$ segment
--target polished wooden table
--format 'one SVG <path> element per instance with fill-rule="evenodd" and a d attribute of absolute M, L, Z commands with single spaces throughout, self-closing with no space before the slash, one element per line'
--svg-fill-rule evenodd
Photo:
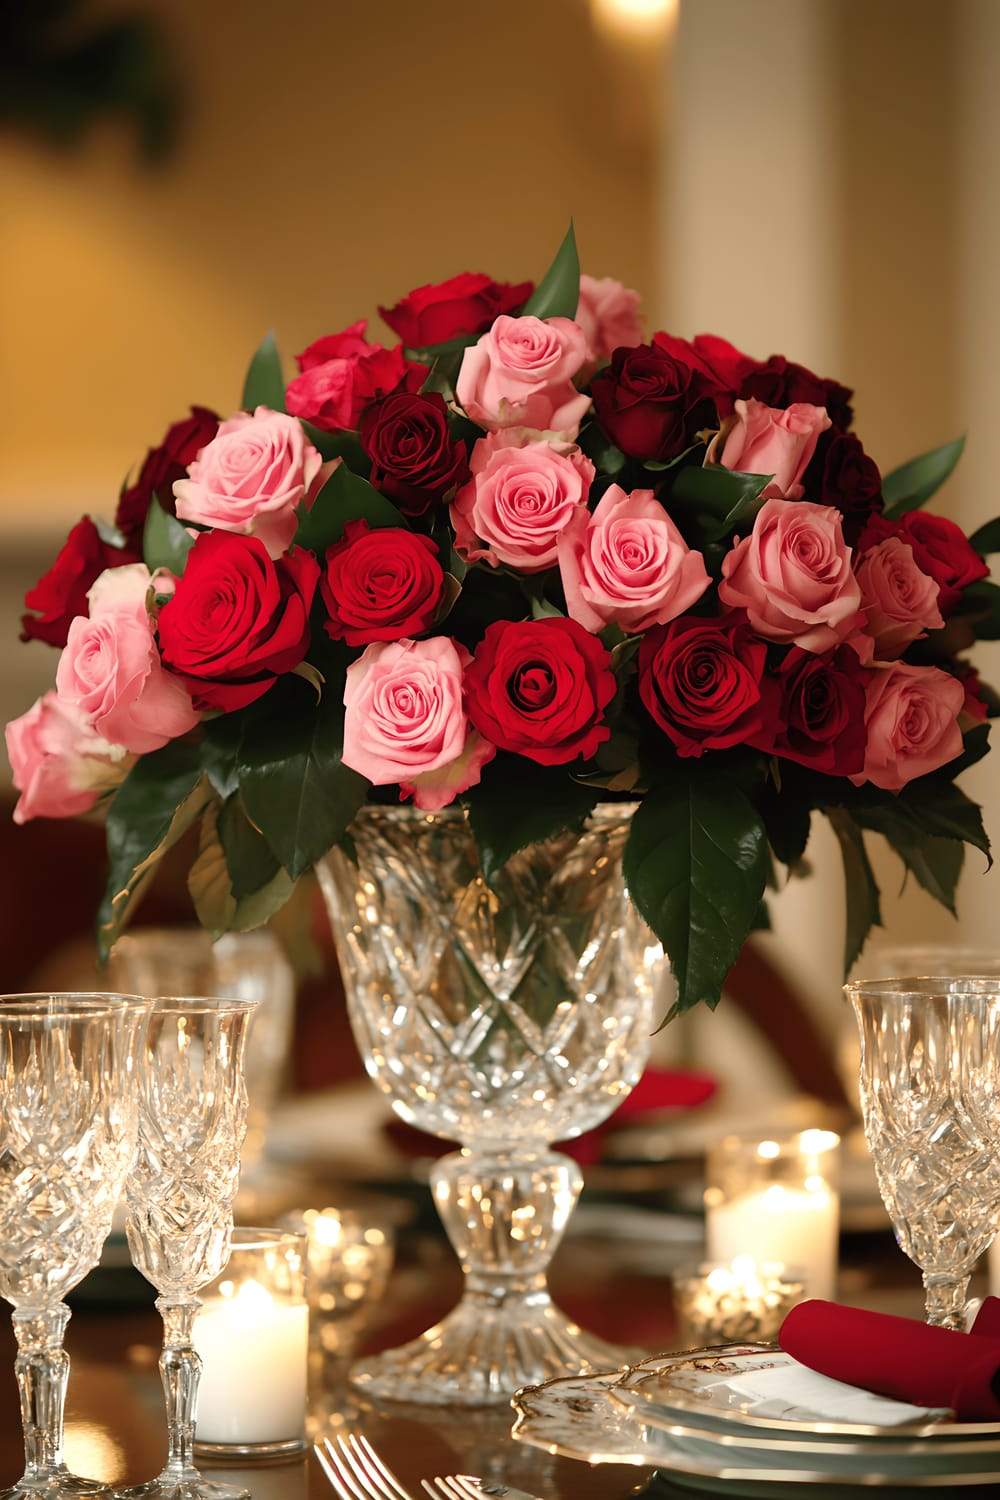
<path fill-rule="evenodd" d="M 506 1407 L 466 1410 L 372 1405 L 344 1381 L 342 1369 L 328 1360 L 313 1371 L 310 1418 L 312 1431 L 360 1426 L 416 1496 L 422 1476 L 465 1472 L 499 1480 L 548 1500 L 619 1500 L 648 1486 L 650 1471 L 617 1465 L 590 1466 L 551 1455 L 510 1439 L 511 1413 Z M 75 1471 L 121 1485 L 138 1483 L 158 1473 L 165 1459 L 164 1409 L 157 1368 L 162 1326 L 148 1297 L 135 1298 L 135 1280 L 129 1297 L 77 1300 L 65 1340 L 72 1361 L 66 1413 L 65 1457 Z M 612 1340 L 660 1352 L 677 1346 L 669 1278 L 648 1252 L 638 1265 L 627 1244 L 575 1235 L 562 1246 L 553 1265 L 552 1288 L 559 1305 L 591 1331 Z M 400 1343 L 435 1322 L 457 1299 L 461 1276 L 449 1249 L 438 1237 L 421 1233 L 407 1239 L 389 1293 L 378 1309 L 366 1343 L 371 1349 Z M 919 1277 L 896 1249 L 888 1230 L 844 1246 L 840 1300 L 920 1315 Z M 229 1469 L 204 1463 L 205 1473 L 244 1484 L 257 1500 L 329 1500 L 331 1490 L 312 1453 L 296 1462 Z M 22 1471 L 23 1452 L 13 1367 L 14 1345 L 5 1303 L 0 1306 L 0 1485 L 17 1479 Z M 659 1478 L 653 1486 L 656 1497 L 691 1495 Z"/>

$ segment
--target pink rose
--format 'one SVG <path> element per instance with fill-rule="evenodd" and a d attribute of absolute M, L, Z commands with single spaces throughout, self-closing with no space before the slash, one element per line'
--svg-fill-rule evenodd
<path fill-rule="evenodd" d="M 307 439 L 300 423 L 293 417 L 258 406 L 253 415 L 242 411 L 220 424 L 217 435 L 200 452 L 189 468 L 188 477 L 173 482 L 177 518 L 204 526 L 257 537 L 264 543 L 270 556 L 277 559 L 289 549 L 297 526 L 296 508 L 304 501 L 308 508 L 325 476 L 321 455 Z"/>
<path fill-rule="evenodd" d="M 163 668 L 155 641 L 154 626 L 145 598 L 151 586 L 158 587 L 144 564 L 133 564 L 101 574 L 90 593 L 91 617 L 76 616 L 70 627 L 68 640 L 57 665 L 56 686 L 61 699 L 78 707 L 98 736 L 137 755 L 159 748 L 193 728 L 200 718 L 182 682 Z"/>
<path fill-rule="evenodd" d="M 587 359 L 587 341 L 581 328 L 569 319 L 556 317 L 544 321 L 532 316 L 514 317 L 503 315 L 464 353 L 456 387 L 457 400 L 471 420 L 488 429 L 523 425 L 542 431 L 557 431 L 569 438 L 575 437 L 591 399 L 577 391 L 572 381 Z"/>
<path fill-rule="evenodd" d="M 494 566 L 502 562 L 529 573 L 541 571 L 556 564 L 558 537 L 576 513 L 585 512 L 588 492 L 596 470 L 590 460 L 573 444 L 551 444 L 526 431 L 509 429 L 487 435 L 474 445 L 470 463 L 472 480 L 457 492 L 451 508 L 456 550 L 470 561 L 487 560 Z"/>
<path fill-rule="evenodd" d="M 110 744 L 93 731 L 82 709 L 50 690 L 25 714 L 7 724 L 5 734 L 14 785 L 21 794 L 13 813 L 14 822 L 23 823 L 35 817 L 61 817 L 79 815 L 91 809 L 102 794 L 120 784 L 132 763 L 122 747 Z"/>
<path fill-rule="evenodd" d="M 581 273 L 578 305 L 575 317 L 585 336 L 591 362 L 604 363 L 618 347 L 635 347 L 644 341 L 644 333 L 639 313 L 640 298 L 638 292 L 627 288 L 620 282 L 612 278 L 597 279 Z"/>
<path fill-rule="evenodd" d="M 480 779 L 481 768 L 495 753 L 494 747 L 479 736 L 470 744 L 471 728 L 463 706 L 463 673 L 471 658 L 466 649 L 447 637 L 372 644 L 347 670 L 344 698 L 345 710 L 343 762 L 377 786 L 401 782 L 403 795 L 412 790 L 416 805 L 431 810 L 444 806 Z"/>
<path fill-rule="evenodd" d="M 865 714 L 867 741 L 864 771 L 850 778 L 857 786 L 867 781 L 886 790 L 897 791 L 912 780 L 933 771 L 960 755 L 964 746 L 958 720 L 965 704 L 965 691 L 962 682 L 939 668 L 896 662 L 872 673 L 867 689 Z"/>
<path fill-rule="evenodd" d="M 851 553 L 842 536 L 842 514 L 833 508 L 802 501 L 769 499 L 760 507 L 751 534 L 736 543 L 724 558 L 718 598 L 727 607 L 745 610 L 751 627 L 764 638 L 815 652 L 827 651 L 847 638 L 863 620 L 860 588 L 851 567 Z"/>
<path fill-rule="evenodd" d="M 926 630 L 941 628 L 944 623 L 938 604 L 939 587 L 936 581 L 919 568 L 912 547 L 894 535 L 866 550 L 857 561 L 855 569 L 867 615 L 866 633 L 874 640 L 874 655 L 882 661 L 897 658 L 911 642 L 925 634 Z"/>
<path fill-rule="evenodd" d="M 814 453 L 819 435 L 832 425 L 826 408 L 799 402 L 782 409 L 768 407 L 756 399 L 736 400 L 734 415 L 727 420 L 707 451 L 705 462 L 740 472 L 775 475 L 763 492 L 766 498 L 781 497 L 797 501 L 804 494 L 804 488 L 800 481 Z"/>
<path fill-rule="evenodd" d="M 710 581 L 701 554 L 689 548 L 677 528 L 651 490 L 637 490 L 628 494 L 617 485 L 610 485 L 593 513 L 579 508 L 558 540 L 558 560 L 570 616 L 594 633 L 612 622 L 628 633 L 641 633 L 654 624 L 663 624 L 688 610 L 707 588 Z"/>

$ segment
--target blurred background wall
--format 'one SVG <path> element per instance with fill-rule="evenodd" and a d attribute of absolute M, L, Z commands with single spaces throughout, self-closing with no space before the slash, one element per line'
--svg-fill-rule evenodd
<path fill-rule="evenodd" d="M 779 351 L 857 388 L 855 429 L 883 470 L 967 430 L 968 453 L 936 505 L 970 528 L 998 509 L 991 463 L 1000 303 L 994 265 L 1000 203 L 1000 107 L 993 85 L 1000 59 L 1000 5 L 988 0 L 509 0 L 502 6 L 434 0 L 246 0 L 238 8 L 196 0 L 79 0 L 69 20 L 82 29 L 129 14 L 155 26 L 180 107 L 175 148 L 155 169 L 138 160 L 133 130 L 113 115 L 99 118 L 72 147 L 57 148 L 0 102 L 0 298 L 0 625 L 5 643 L 0 708 L 10 718 L 50 684 L 54 654 L 15 641 L 22 597 L 80 513 L 110 515 L 124 476 L 194 400 L 227 414 L 237 406 L 245 364 L 264 331 L 273 327 L 286 360 L 314 338 L 367 315 L 416 286 L 470 268 L 513 280 L 541 274 L 573 216 L 585 270 L 619 278 L 642 291 L 650 329 L 720 333 L 760 357 Z M 837 852 L 819 827 L 811 851 L 820 877 L 781 895 L 772 945 L 779 961 L 794 969 L 833 1033 L 843 918 Z M 880 861 L 888 937 L 992 942 L 998 881 L 970 854 L 958 925 L 901 880 L 891 857 Z M 1000 830 L 1000 773 L 989 759 L 965 778 L 966 790 L 987 802 L 988 825 Z M 983 652 L 984 675 L 996 682 L 1000 667 Z"/>

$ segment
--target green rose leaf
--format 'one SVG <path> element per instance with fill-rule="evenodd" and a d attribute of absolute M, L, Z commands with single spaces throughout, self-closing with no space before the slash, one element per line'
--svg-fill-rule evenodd
<path fill-rule="evenodd" d="M 991 864 L 990 842 L 983 825 L 981 809 L 952 781 L 939 774 L 920 778 L 906 785 L 898 795 L 898 806 L 911 816 L 915 825 L 929 835 L 942 838 L 956 839 L 972 845 L 984 853 Z"/>
<path fill-rule="evenodd" d="M 97 942 L 102 961 L 107 958 L 133 904 L 163 856 L 197 820 L 214 795 L 211 787 L 203 775 L 196 746 L 177 740 L 158 751 L 147 753 L 137 761 L 109 804 L 106 822 L 106 838 L 110 868 L 107 886 L 97 917 Z"/>
<path fill-rule="evenodd" d="M 775 476 L 745 473 L 714 465 L 707 467 L 689 465 L 680 469 L 670 491 L 670 510 L 681 510 L 697 527 L 705 541 L 728 537 L 735 531 L 749 530 L 758 511 L 763 503 L 762 492 Z"/>
<path fill-rule="evenodd" d="M 960 608 L 962 617 L 968 621 L 978 639 L 987 640 L 1000 639 L 1000 587 L 986 578 L 971 584 L 964 590 Z"/>
<path fill-rule="evenodd" d="M 355 473 L 343 462 L 333 472 L 317 496 L 310 510 L 300 510 L 295 543 L 312 551 L 321 559 L 329 547 L 339 540 L 348 521 L 363 519 L 374 529 L 386 527 L 406 527 L 406 522 L 400 511 L 365 479 Z"/>
<path fill-rule="evenodd" d="M 703 999 L 713 1009 L 720 999 L 723 983 L 757 917 L 770 866 L 764 824 L 745 793 L 731 781 L 698 767 L 698 777 L 680 768 L 668 783 L 655 788 L 637 808 L 625 849 L 625 880 L 636 906 L 662 942 L 677 980 L 676 1012 L 685 1011 Z"/>
<path fill-rule="evenodd" d="M 370 782 L 342 763 L 343 722 L 344 712 L 339 689 L 332 685 L 320 700 L 296 705 L 298 710 L 258 720 L 243 739 L 238 770 L 243 809 L 293 880 L 306 872 L 341 838 L 366 798 Z"/>
<path fill-rule="evenodd" d="M 969 538 L 970 543 L 975 550 L 982 555 L 986 556 L 1000 552 L 1000 517 L 996 517 L 976 530 Z"/>
<path fill-rule="evenodd" d="M 253 412 L 257 406 L 263 406 L 278 412 L 285 412 L 285 388 L 280 357 L 273 332 L 269 331 L 252 357 L 244 383 L 241 405 L 244 410 Z"/>
<path fill-rule="evenodd" d="M 878 889 L 865 847 L 862 832 L 854 818 L 842 807 L 828 809 L 827 814 L 840 846 L 844 870 L 846 894 L 846 926 L 844 960 L 844 975 L 847 976 L 861 952 L 871 928 L 881 923 Z"/>
<path fill-rule="evenodd" d="M 923 506 L 947 479 L 957 464 L 965 445 L 963 436 L 902 465 L 882 479 L 882 493 L 886 506 L 885 515 L 891 519 Z"/>
<path fill-rule="evenodd" d="M 225 854 L 233 896 L 237 901 L 256 892 L 271 881 L 281 868 L 280 863 L 267 842 L 249 820 L 238 797 L 232 797 L 219 810 L 217 821 L 218 836 Z"/>
<path fill-rule="evenodd" d="M 575 318 L 579 300 L 580 269 L 574 229 L 572 221 L 566 235 L 549 269 L 522 310 L 522 316 L 530 315 L 542 319 L 556 317 Z"/>
<path fill-rule="evenodd" d="M 491 885 L 512 855 L 530 844 L 543 841 L 567 829 L 581 827 L 598 800 L 597 792 L 572 780 L 564 767 L 542 767 L 520 756 L 499 754 L 484 770 L 483 780 L 463 796 L 485 878 Z"/>
<path fill-rule="evenodd" d="M 955 900 L 957 884 L 964 862 L 964 845 L 960 840 L 927 833 L 918 826 L 907 806 L 888 794 L 883 805 L 867 805 L 855 814 L 857 821 L 863 826 L 881 834 L 919 884 L 948 910 L 956 916 Z"/>
<path fill-rule="evenodd" d="M 188 874 L 188 887 L 200 924 L 215 936 L 227 931 L 245 931 L 260 926 L 285 904 L 292 894 L 295 883 L 279 865 L 271 878 L 241 899 L 234 894 L 228 858 L 219 834 L 220 811 L 217 805 L 207 809 L 202 821 L 198 854 Z"/>
<path fill-rule="evenodd" d="M 341 430 L 333 432 L 323 430 L 300 418 L 301 425 L 307 437 L 320 454 L 324 462 L 340 457 L 357 474 L 367 478 L 370 470 L 370 462 L 361 443 L 359 434 L 354 431 Z"/>
<path fill-rule="evenodd" d="M 146 517 L 143 533 L 143 559 L 150 572 L 162 567 L 178 577 L 183 574 L 189 553 L 194 544 L 194 539 L 182 523 L 164 509 L 154 494 Z"/>

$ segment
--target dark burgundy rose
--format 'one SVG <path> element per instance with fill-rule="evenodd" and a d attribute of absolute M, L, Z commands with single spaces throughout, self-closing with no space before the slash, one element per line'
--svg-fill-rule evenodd
<path fill-rule="evenodd" d="M 872 518 L 858 542 L 859 552 L 891 536 L 898 536 L 912 547 L 917 566 L 936 581 L 939 585 L 938 606 L 943 616 L 947 617 L 957 605 L 965 588 L 989 575 L 989 566 L 971 545 L 961 528 L 954 522 L 942 516 L 914 509 L 900 517 L 890 519 L 877 515 Z"/>
<path fill-rule="evenodd" d="M 39 613 L 22 615 L 21 640 L 39 639 L 59 648 L 66 646 L 70 623 L 75 617 L 88 615 L 87 592 L 100 574 L 109 568 L 142 561 L 138 551 L 114 547 L 103 541 L 96 526 L 89 517 L 84 517 L 70 532 L 52 567 L 25 595 L 25 608 Z"/>
<path fill-rule="evenodd" d="M 678 361 L 687 365 L 701 375 L 706 392 L 712 396 L 718 415 L 722 417 L 729 415 L 733 409 L 733 403 L 746 377 L 756 368 L 757 362 L 720 337 L 702 334 L 689 341 L 661 332 L 653 334 L 653 343 Z"/>
<path fill-rule="evenodd" d="M 474 727 L 492 744 L 545 765 L 557 765 L 592 756 L 600 744 L 611 736 L 602 715 L 617 691 L 610 654 L 600 641 L 572 619 L 548 617 L 533 621 L 493 621 L 465 672 L 466 711 Z"/>
<path fill-rule="evenodd" d="M 170 426 L 161 444 L 148 451 L 136 482 L 125 489 L 120 497 L 114 521 L 128 542 L 139 551 L 147 515 L 154 493 L 164 511 L 174 515 L 173 482 L 184 477 L 190 464 L 201 450 L 215 437 L 219 424 L 219 417 L 207 408 L 192 406 L 190 416 Z"/>
<path fill-rule="evenodd" d="M 844 516 L 843 533 L 848 545 L 854 547 L 872 516 L 881 513 L 884 504 L 881 489 L 881 475 L 877 465 L 866 452 L 856 435 L 829 430 L 821 435 L 814 455 L 804 477 L 805 498 L 837 508 Z"/>
<path fill-rule="evenodd" d="M 592 380 L 591 389 L 597 421 L 610 440 L 627 455 L 643 460 L 667 461 L 681 453 L 694 442 L 699 429 L 717 426 L 716 414 L 702 370 L 676 357 L 655 343 L 616 349 L 609 365 Z"/>
<path fill-rule="evenodd" d="M 863 771 L 867 738 L 865 718 L 866 683 L 872 672 L 861 665 L 856 652 L 845 644 L 821 656 L 793 646 L 774 675 L 782 692 L 776 718 L 766 721 L 761 732 L 750 741 L 757 748 L 832 776 L 848 776 Z"/>
<path fill-rule="evenodd" d="M 252 703 L 301 662 L 310 644 L 309 613 L 321 569 L 311 553 L 298 547 L 273 560 L 256 537 L 215 530 L 200 534 L 189 552 L 185 569 L 171 598 L 161 606 L 157 621 L 162 662 L 182 679 L 197 708 L 231 711 Z"/>
<path fill-rule="evenodd" d="M 755 636 L 747 625 L 734 618 L 720 619 L 682 616 L 664 626 L 653 627 L 643 636 L 638 655 L 638 685 L 641 699 L 649 714 L 674 744 L 679 756 L 700 756 L 708 749 L 723 749 L 751 742 L 774 716 L 777 697 L 776 684 L 765 680 L 766 642 Z"/>
<path fill-rule="evenodd" d="M 469 476 L 468 456 L 464 443 L 451 439 L 446 403 L 441 395 L 398 391 L 370 405 L 361 420 L 360 438 L 372 465 L 370 482 L 409 516 L 421 516 L 450 490 L 466 482 Z"/>
<path fill-rule="evenodd" d="M 442 283 L 424 285 L 413 290 L 391 308 L 378 307 L 381 317 L 408 349 L 421 349 L 457 338 L 477 336 L 488 330 L 498 316 L 513 314 L 523 307 L 534 290 L 532 281 L 519 284 L 499 283 L 480 273 L 462 273 Z"/>
<path fill-rule="evenodd" d="M 353 646 L 417 636 L 429 630 L 444 596 L 445 575 L 432 540 L 399 527 L 372 529 L 365 520 L 347 522 L 341 540 L 328 549 L 319 589 L 329 617 L 324 625 L 328 634 Z"/>
<path fill-rule="evenodd" d="M 744 379 L 738 394 L 745 399 L 754 398 L 771 407 L 783 408 L 799 402 L 825 407 L 835 428 L 845 432 L 854 418 L 850 403 L 853 391 L 835 381 L 817 376 L 805 367 L 787 360 L 783 355 L 773 355 L 767 360 L 758 364 Z"/>
<path fill-rule="evenodd" d="M 405 359 L 401 344 L 389 349 L 364 345 L 366 353 L 333 357 L 323 362 L 311 363 L 287 386 L 286 399 L 288 412 L 324 431 L 357 430 L 363 414 L 372 403 L 398 390 L 417 392 L 427 377 L 426 366 Z M 308 349 L 301 359 L 309 357 Z"/>

